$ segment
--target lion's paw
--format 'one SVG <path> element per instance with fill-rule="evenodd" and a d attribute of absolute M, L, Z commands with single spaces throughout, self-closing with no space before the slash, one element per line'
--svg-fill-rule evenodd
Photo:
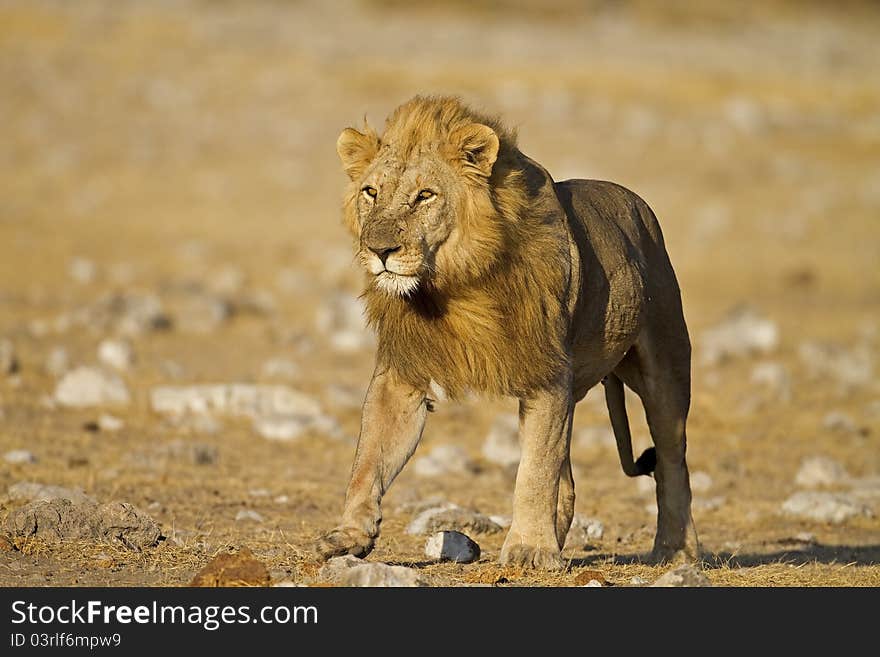
<path fill-rule="evenodd" d="M 538 548 L 526 545 L 518 544 L 502 550 L 500 562 L 504 565 L 552 571 L 558 571 L 564 569 L 564 563 L 558 549 L 544 548 Z"/>
<path fill-rule="evenodd" d="M 325 560 L 338 556 L 351 555 L 363 558 L 372 551 L 374 544 L 374 539 L 360 529 L 349 527 L 337 527 L 318 539 L 315 544 L 315 550 L 319 557 Z"/>

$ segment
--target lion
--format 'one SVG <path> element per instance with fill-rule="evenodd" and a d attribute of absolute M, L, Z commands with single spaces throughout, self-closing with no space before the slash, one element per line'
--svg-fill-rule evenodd
<path fill-rule="evenodd" d="M 677 282 L 656 215 L 640 197 L 618 184 L 593 180 L 554 181 L 544 168 L 518 150 L 515 134 L 497 119 L 472 109 L 457 98 L 416 96 L 391 113 L 381 136 L 370 127 L 344 129 L 336 147 L 350 182 L 343 208 L 344 221 L 356 240 L 357 259 L 366 271 L 365 315 L 378 336 L 375 368 L 363 406 L 361 427 L 340 525 L 317 540 L 316 551 L 324 559 L 346 554 L 364 558 L 373 548 L 381 522 L 380 500 L 417 447 L 433 402 L 430 391 L 436 383 L 453 399 L 467 392 L 518 398 L 521 454 L 514 491 L 512 522 L 499 556 L 502 564 L 553 570 L 562 568 L 561 550 L 573 518 L 575 494 L 570 455 L 573 408 L 597 383 L 602 382 L 622 468 L 628 476 L 655 474 L 658 517 L 652 557 L 655 562 L 696 558 L 696 540 L 690 512 L 691 495 L 686 457 L 686 423 L 690 402 L 690 343 Z M 624 398 L 624 383 L 642 400 L 654 445 L 634 461 Z"/>

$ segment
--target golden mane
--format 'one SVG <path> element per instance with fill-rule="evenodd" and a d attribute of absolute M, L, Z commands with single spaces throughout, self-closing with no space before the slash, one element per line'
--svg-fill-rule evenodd
<path fill-rule="evenodd" d="M 469 192 L 456 222 L 461 236 L 452 254 L 460 275 L 440 286 L 425 281 L 410 298 L 393 298 L 370 286 L 364 293 L 368 321 L 378 333 L 378 365 L 390 365 L 414 385 L 426 388 L 433 378 L 451 397 L 459 396 L 468 389 L 493 395 L 525 395 L 555 379 L 569 357 L 564 347 L 569 315 L 567 304 L 570 258 L 565 218 L 548 174 L 518 151 L 514 134 L 498 120 L 470 109 L 454 97 L 417 97 L 398 108 L 389 118 L 378 148 L 392 152 L 396 161 L 403 160 L 416 149 L 433 149 L 450 158 L 456 157 L 449 150 L 451 135 L 468 124 L 479 123 L 490 126 L 499 137 L 499 154 L 489 178 L 470 175 L 465 163 L 462 174 Z"/>

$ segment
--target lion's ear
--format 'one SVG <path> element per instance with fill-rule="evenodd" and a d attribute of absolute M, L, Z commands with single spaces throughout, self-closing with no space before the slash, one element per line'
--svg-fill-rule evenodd
<path fill-rule="evenodd" d="M 379 139 L 375 132 L 366 125 L 364 134 L 352 128 L 346 128 L 340 135 L 337 141 L 337 151 L 346 172 L 351 179 L 355 180 L 360 177 L 375 157 L 379 149 Z"/>
<path fill-rule="evenodd" d="M 453 137 L 457 143 L 464 160 L 486 178 L 491 175 L 493 166 L 498 156 L 499 146 L 499 139 L 495 131 L 488 126 L 477 123 L 473 123 L 457 130 Z"/>

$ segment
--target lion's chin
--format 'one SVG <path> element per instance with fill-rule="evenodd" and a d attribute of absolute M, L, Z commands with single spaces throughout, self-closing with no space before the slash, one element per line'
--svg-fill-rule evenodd
<path fill-rule="evenodd" d="M 376 287 L 390 295 L 406 298 L 415 292 L 419 285 L 419 278 L 415 276 L 410 276 L 398 274 L 388 271 L 384 271 L 374 278 Z"/>

